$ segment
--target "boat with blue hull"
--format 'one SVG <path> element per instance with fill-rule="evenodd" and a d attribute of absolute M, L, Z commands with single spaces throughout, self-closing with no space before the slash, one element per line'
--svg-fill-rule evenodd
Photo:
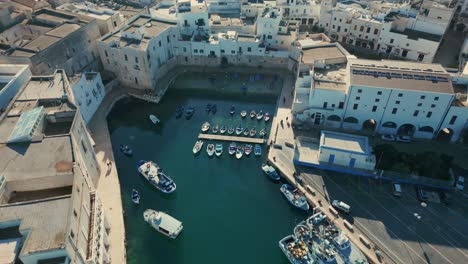
<path fill-rule="evenodd" d="M 309 210 L 309 205 L 306 198 L 304 194 L 297 189 L 295 189 L 291 186 L 288 184 L 283 184 L 280 189 L 283 194 L 290 203 L 297 208 L 307 211 Z"/>
<path fill-rule="evenodd" d="M 266 164 L 262 164 L 262 169 L 267 176 L 271 179 L 275 181 L 276 181 L 280 180 L 280 176 L 277 172 L 273 167 Z"/>
<path fill-rule="evenodd" d="M 141 196 L 140 198 L 140 196 L 139 192 L 135 189 L 133 189 L 132 192 L 131 199 L 132 197 L 132 202 L 135 204 L 139 204 Z"/>
<path fill-rule="evenodd" d="M 137 164 L 137 171 L 152 185 L 162 192 L 168 194 L 173 193 L 176 189 L 176 185 L 171 177 L 163 173 L 162 169 L 155 163 L 151 161 L 140 160 Z"/>

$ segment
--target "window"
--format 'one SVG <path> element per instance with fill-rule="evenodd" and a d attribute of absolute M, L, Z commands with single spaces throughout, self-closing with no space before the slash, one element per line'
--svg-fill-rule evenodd
<path fill-rule="evenodd" d="M 74 235 L 75 236 L 73 231 L 71 231 L 70 234 L 71 238 L 74 239 Z"/>
<path fill-rule="evenodd" d="M 361 26 L 360 29 L 361 32 L 365 31 L 364 30 L 364 26 Z"/>
<path fill-rule="evenodd" d="M 194 53 L 198 53 L 198 49 L 194 49 Z"/>
<path fill-rule="evenodd" d="M 370 33 L 371 28 L 369 27 L 367 27 L 366 33 Z"/>
<path fill-rule="evenodd" d="M 105 56 L 108 57 L 108 53 L 109 52 L 105 51 Z"/>
<path fill-rule="evenodd" d="M 335 29 L 335 25 L 334 26 L 333 24 L 332 29 Z"/>
<path fill-rule="evenodd" d="M 425 96 L 423 95 L 419 97 L 421 98 L 419 99 L 425 99 Z"/>
<path fill-rule="evenodd" d="M 418 116 L 419 112 L 418 110 L 415 110 L 413 114 L 414 117 Z"/>
<path fill-rule="evenodd" d="M 225 53 L 225 50 L 223 49 L 220 50 L 221 53 Z"/>
<path fill-rule="evenodd" d="M 422 103 L 418 103 L 417 106 L 420 107 L 422 106 Z"/>
<path fill-rule="evenodd" d="M 186 47 L 183 47 L 183 52 L 186 52 L 187 51 Z"/>
<path fill-rule="evenodd" d="M 432 112 L 429 111 L 426 116 L 428 118 L 430 118 L 432 116 Z"/>
<path fill-rule="evenodd" d="M 268 39 L 272 39 L 272 35 L 268 35 L 267 38 Z"/>
<path fill-rule="evenodd" d="M 83 150 L 85 154 L 87 153 L 87 149 L 83 140 L 81 140 L 81 145 Z"/>
<path fill-rule="evenodd" d="M 457 116 L 452 116 L 452 118 L 450 120 L 449 124 L 452 125 L 454 124 L 457 118 Z"/>
<path fill-rule="evenodd" d="M 339 106 L 338 107 L 339 109 L 343 109 L 344 107 L 344 102 L 339 102 Z"/>
<path fill-rule="evenodd" d="M 329 103 L 325 102 L 323 104 L 323 108 L 326 109 L 327 108 L 327 104 Z"/>
<path fill-rule="evenodd" d="M 162 44 L 161 45 L 161 41 L 158 42 L 159 46 L 160 48 Z"/>
<path fill-rule="evenodd" d="M 382 95 L 382 91 L 378 91 L 377 94 L 378 95 Z"/>
<path fill-rule="evenodd" d="M 334 19 L 335 22 L 337 20 L 335 16 Z"/>
<path fill-rule="evenodd" d="M 128 58 L 126 54 L 124 56 L 125 61 L 128 61 Z"/>
<path fill-rule="evenodd" d="M 251 52 L 251 47 L 248 47 L 247 50 L 249 52 Z"/>
<path fill-rule="evenodd" d="M 235 50 L 231 50 L 231 54 L 235 54 Z"/>
<path fill-rule="evenodd" d="M 204 53 L 204 50 L 202 49 L 201 48 L 199 52 L 202 54 Z"/>
<path fill-rule="evenodd" d="M 375 102 L 380 102 L 380 100 L 381 99 L 377 98 L 376 97 Z"/>
<path fill-rule="evenodd" d="M 136 63 L 140 62 L 138 61 L 138 57 L 135 57 L 135 63 Z"/>
<path fill-rule="evenodd" d="M 138 80 L 136 76 L 135 79 L 135 83 L 138 84 Z"/>
<path fill-rule="evenodd" d="M 394 39 L 390 39 L 390 42 L 391 44 L 394 43 Z"/>
<path fill-rule="evenodd" d="M 431 108 L 435 108 L 435 104 L 431 104 Z"/>
<path fill-rule="evenodd" d="M 400 104 L 400 101 L 396 101 L 395 104 Z"/>
<path fill-rule="evenodd" d="M 75 209 L 74 208 L 73 213 L 74 217 L 77 217 L 77 213 Z"/>
<path fill-rule="evenodd" d="M 166 35 L 167 43 L 170 43 L 170 39 L 168 35 L 167 37 Z"/>
<path fill-rule="evenodd" d="M 398 97 L 402 97 L 403 95 L 404 94 L 400 93 L 399 92 Z"/>
<path fill-rule="evenodd" d="M 188 57 L 185 57 L 185 62 L 188 62 Z"/>
<path fill-rule="evenodd" d="M 434 100 L 437 101 L 439 100 L 439 97 L 434 97 Z"/>
<path fill-rule="evenodd" d="M 358 89 L 357 93 L 358 91 L 358 93 L 362 93 L 362 89 Z"/>
<path fill-rule="evenodd" d="M 376 112 L 377 108 L 377 106 L 373 106 L 372 111 L 372 112 Z"/>
<path fill-rule="evenodd" d="M 354 30 L 357 30 L 357 25 L 355 25 L 354 28 Z"/>
<path fill-rule="evenodd" d="M 358 104 L 354 104 L 353 106 L 353 110 L 357 110 L 358 108 Z"/>
<path fill-rule="evenodd" d="M 397 108 L 393 108 L 392 110 L 392 114 L 396 114 L 397 112 Z"/>
<path fill-rule="evenodd" d="M 374 35 L 377 35 L 378 33 L 378 29 L 374 29 Z"/>

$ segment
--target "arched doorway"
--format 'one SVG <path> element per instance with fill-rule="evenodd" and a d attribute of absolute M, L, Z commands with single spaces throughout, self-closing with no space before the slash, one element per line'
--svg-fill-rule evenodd
<path fill-rule="evenodd" d="M 348 123 L 352 123 L 354 124 L 358 123 L 358 119 L 353 117 L 346 117 L 344 120 L 344 122 Z"/>
<path fill-rule="evenodd" d="M 373 131 L 371 132 L 375 131 L 376 126 L 377 124 L 375 120 L 373 119 L 369 119 L 365 121 L 362 126 L 362 129 L 368 131 Z"/>
<path fill-rule="evenodd" d="M 325 118 L 323 114 L 318 112 L 316 113 L 311 114 L 311 118 L 313 122 L 314 125 L 321 125 L 323 122 Z"/>
<path fill-rule="evenodd" d="M 409 136 L 413 136 L 414 133 L 416 128 L 415 127 L 414 125 L 410 124 L 402 124 L 398 129 L 397 134 L 400 135 Z"/>
<path fill-rule="evenodd" d="M 424 126 L 420 128 L 419 127 L 418 131 L 423 132 L 429 133 L 433 133 L 434 131 L 434 129 L 430 126 Z"/>
<path fill-rule="evenodd" d="M 440 142 L 450 142 L 454 133 L 452 129 L 448 128 L 444 128 L 440 130 L 437 136 L 436 140 Z"/>
<path fill-rule="evenodd" d="M 382 124 L 382 127 L 389 128 L 393 128 L 393 129 L 397 128 L 397 124 L 393 122 L 386 122 Z"/>
<path fill-rule="evenodd" d="M 332 115 L 328 117 L 327 118 L 328 121 L 340 122 L 341 120 L 341 118 L 337 115 Z"/>

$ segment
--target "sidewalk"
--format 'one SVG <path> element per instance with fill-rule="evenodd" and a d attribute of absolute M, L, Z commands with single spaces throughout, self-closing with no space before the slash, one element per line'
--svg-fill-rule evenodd
<path fill-rule="evenodd" d="M 96 144 L 95 147 L 96 157 L 101 170 L 101 174 L 97 188 L 97 191 L 108 219 L 111 227 L 109 236 L 110 244 L 109 252 L 112 263 L 126 264 L 125 229 L 124 224 L 122 202 L 120 190 L 120 185 L 112 149 L 112 147 L 106 119 L 108 113 L 115 102 L 126 94 L 121 88 L 114 88 L 104 99 L 94 116 L 89 125 L 90 133 Z M 107 161 L 111 161 L 111 167 L 109 171 Z"/>
<path fill-rule="evenodd" d="M 268 143 L 272 142 L 282 146 L 282 150 L 271 147 L 268 154 L 268 159 L 270 163 L 274 165 L 289 182 L 305 194 L 311 206 L 318 207 L 320 199 L 322 206 L 319 206 L 325 214 L 333 221 L 335 225 L 343 231 L 354 244 L 360 248 L 370 263 L 380 263 L 377 259 L 373 250 L 375 243 L 370 239 L 354 226 L 354 231 L 350 231 L 344 224 L 343 219 L 331 213 L 329 209 L 330 204 L 327 199 L 318 191 L 314 197 L 304 189 L 301 185 L 297 184 L 293 176 L 295 169 L 293 162 L 294 152 L 294 148 L 286 146 L 286 143 L 291 143 L 294 147 L 295 143 L 295 135 L 291 125 L 288 127 L 287 122 L 291 122 L 291 108 L 293 97 L 291 94 L 294 83 L 291 75 L 288 75 L 284 82 L 282 92 L 278 100 L 278 109 L 275 117 L 273 118 L 271 131 L 269 136 Z M 360 234 L 372 243 L 370 248 L 365 247 L 359 239 Z M 384 251 L 385 257 L 384 262 L 390 259 Z M 281 120 L 283 120 L 283 126 L 281 126 Z"/>

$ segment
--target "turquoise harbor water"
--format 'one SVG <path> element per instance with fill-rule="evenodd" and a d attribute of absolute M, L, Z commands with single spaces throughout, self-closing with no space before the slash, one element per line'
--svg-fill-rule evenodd
<path fill-rule="evenodd" d="M 281 184 L 272 182 L 259 168 L 266 157 L 266 150 L 263 146 L 263 156 L 258 158 L 253 155 L 237 160 L 226 152 L 229 142 L 224 143 L 224 154 L 219 158 L 209 158 L 206 152 L 207 141 L 198 156 L 192 155 L 192 148 L 200 131 L 201 124 L 206 121 L 215 124 L 237 125 L 241 122 L 244 127 L 256 127 L 258 131 L 265 126 L 265 122 L 248 119 L 242 120 L 239 114 L 241 110 L 260 109 L 274 113 L 276 100 L 275 96 L 241 96 L 227 99 L 208 94 L 177 92 L 168 93 L 160 104 L 156 105 L 134 100 L 126 100 L 118 103 L 109 117 L 109 124 L 114 151 L 121 184 L 126 226 L 128 262 L 141 264 L 152 263 L 223 263 L 227 264 L 250 263 L 289 263 L 278 246 L 278 240 L 291 233 L 294 225 L 305 218 L 306 214 L 290 206 L 279 190 Z M 136 162 L 141 159 L 152 160 L 159 164 L 166 173 L 176 179 L 177 191 L 170 195 L 164 195 L 144 181 L 136 170 Z M 143 211 L 149 208 L 164 211 L 183 222 L 184 230 L 175 241 L 163 236 L 149 226 L 142 218 Z M 196 114 L 189 120 L 175 118 L 175 109 L 178 104 L 196 107 Z M 128 144 L 134 151 L 134 156 L 129 158 L 118 151 L 118 144 Z M 132 205 L 130 197 L 132 188 L 138 189 L 142 196 L 140 205 Z M 216 103 L 219 111 L 214 115 L 205 113 L 206 103 Z M 156 127 L 149 122 L 148 114 L 155 114 L 162 122 Z M 233 118 L 227 113 L 231 104 L 236 105 L 236 113 Z"/>

